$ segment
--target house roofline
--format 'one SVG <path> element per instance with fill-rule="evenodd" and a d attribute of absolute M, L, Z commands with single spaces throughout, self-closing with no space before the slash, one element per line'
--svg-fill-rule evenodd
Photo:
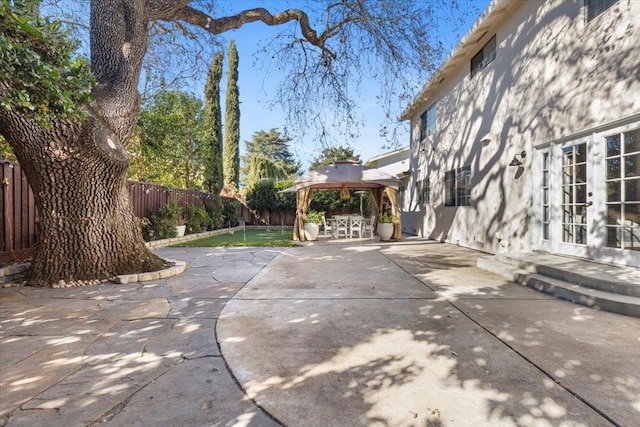
<path fill-rule="evenodd" d="M 411 148 L 408 146 L 406 146 L 391 152 L 385 153 L 368 159 L 363 163 L 366 164 L 398 154 L 409 150 Z"/>
<path fill-rule="evenodd" d="M 489 31 L 495 23 L 510 11 L 523 6 L 525 2 L 506 0 L 493 0 L 483 12 L 465 35 L 447 57 L 402 113 L 398 120 L 401 121 L 409 120 L 420 108 L 432 100 L 446 81 L 452 76 L 452 72 L 457 70 L 458 66 L 462 60 L 466 60 L 469 55 L 476 52 L 489 39 L 484 36 L 490 36 Z"/>

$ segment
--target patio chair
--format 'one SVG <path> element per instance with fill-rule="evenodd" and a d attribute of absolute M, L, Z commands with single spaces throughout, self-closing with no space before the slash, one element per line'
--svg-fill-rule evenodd
<path fill-rule="evenodd" d="M 362 236 L 366 237 L 367 233 L 369 233 L 370 238 L 373 238 L 373 234 L 375 221 L 376 216 L 372 216 L 367 223 L 363 221 Z"/>
<path fill-rule="evenodd" d="M 322 223 L 324 232 L 324 236 L 327 237 L 331 235 L 332 237 L 334 234 L 333 226 L 328 224 L 328 223 L 324 215 L 322 217 Z"/>
<path fill-rule="evenodd" d="M 350 216 L 349 219 L 349 234 L 350 238 L 353 238 L 356 233 L 358 238 L 362 238 L 363 217 L 361 216 Z"/>
<path fill-rule="evenodd" d="M 334 234 L 336 238 L 339 238 L 342 233 L 346 239 L 349 234 L 349 216 L 335 216 L 335 229 Z"/>

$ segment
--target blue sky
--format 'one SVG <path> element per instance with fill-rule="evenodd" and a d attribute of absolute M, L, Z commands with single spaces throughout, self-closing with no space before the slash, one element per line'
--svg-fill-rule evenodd
<path fill-rule="evenodd" d="M 284 30 L 286 26 L 270 27 L 257 21 L 219 36 L 221 46 L 226 49 L 231 39 L 235 40 L 239 55 L 239 84 L 241 107 L 240 134 L 240 146 L 242 155 L 245 147 L 244 141 L 249 140 L 255 132 L 272 128 L 285 129 L 285 114 L 279 105 L 271 109 L 269 103 L 277 94 L 277 87 L 282 78 L 274 61 L 265 60 L 265 56 L 259 53 L 260 46 Z M 389 143 L 379 135 L 381 126 L 386 122 L 384 111 L 375 100 L 380 91 L 376 82 L 363 82 L 357 98 L 359 110 L 354 113 L 363 120 L 359 136 L 354 139 L 348 139 L 339 132 L 345 133 L 347 125 L 341 125 L 343 129 L 329 129 L 328 143 L 332 146 L 350 146 L 364 161 L 393 149 L 384 146 Z M 263 7 L 274 13 L 290 8 L 297 8 L 305 10 L 321 3 L 311 0 L 215 0 L 216 17 L 232 15 L 246 9 L 257 7 Z M 491 0 L 457 0 L 463 8 L 474 9 L 474 13 L 468 15 L 463 25 L 454 28 L 448 27 L 433 29 L 443 37 L 442 41 L 447 49 L 445 55 L 451 50 L 476 20 L 478 16 L 489 4 Z M 307 135 L 292 135 L 291 150 L 295 157 L 300 161 L 305 172 L 313 158 L 318 156 L 322 148 L 316 140 L 316 133 Z M 61 5 L 68 12 L 74 12 L 86 15 L 88 11 L 87 3 L 64 0 Z M 197 97 L 203 97 L 203 88 L 207 77 L 205 72 L 201 77 L 191 82 L 189 86 L 181 89 L 193 92 Z M 409 145 L 408 125 L 405 121 L 398 129 L 399 146 Z M 223 107 L 226 87 L 226 58 L 222 87 L 221 102 Z M 391 112 L 392 117 L 398 117 L 407 104 L 399 104 L 396 111 Z M 416 89 L 415 94 L 426 81 L 426 76 Z M 445 14 L 449 12 L 441 6 L 438 12 Z M 84 41 L 85 49 L 88 41 L 87 37 Z M 298 24 L 291 22 L 289 28 Z M 440 0 L 433 0 L 437 5 Z"/>
<path fill-rule="evenodd" d="M 230 39 L 235 39 L 239 55 L 239 83 L 241 106 L 241 151 L 244 151 L 244 140 L 250 140 L 253 132 L 275 128 L 283 129 L 285 125 L 285 115 L 279 106 L 269 110 L 268 100 L 273 98 L 280 78 L 275 67 L 260 59 L 260 55 L 255 55 L 259 48 L 259 43 L 283 30 L 267 26 L 261 23 L 254 23 L 233 31 L 223 34 L 223 46 L 227 47 Z M 370 84 L 363 87 L 359 98 L 360 114 L 365 120 L 360 136 L 354 140 L 346 140 L 344 136 L 335 135 L 331 140 L 332 145 L 348 145 L 365 160 L 391 150 L 383 147 L 386 142 L 379 134 L 380 125 L 385 122 L 384 113 L 374 100 L 379 88 Z M 223 13 L 227 14 L 253 7 L 262 6 L 275 13 L 289 7 L 296 7 L 297 1 L 261 1 L 235 0 L 231 2 L 217 2 Z M 291 151 L 302 162 L 303 170 L 307 169 L 311 160 L 322 150 L 318 143 L 313 141 L 313 135 L 294 138 L 291 144 Z M 490 2 L 489 0 L 461 0 L 461 3 L 467 3 L 477 8 L 478 13 L 468 18 L 463 28 L 459 28 L 455 31 L 449 31 L 445 45 L 452 49 Z M 406 122 L 400 134 L 401 145 L 405 146 L 409 144 L 408 127 Z M 398 117 L 405 105 L 393 113 Z M 220 103 L 224 104 L 224 92 Z M 226 88 L 226 84 L 223 80 L 222 89 Z"/>

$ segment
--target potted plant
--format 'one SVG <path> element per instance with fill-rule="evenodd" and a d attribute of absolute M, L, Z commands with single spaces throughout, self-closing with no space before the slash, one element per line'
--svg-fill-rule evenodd
<path fill-rule="evenodd" d="M 316 240 L 319 233 L 320 224 L 322 223 L 322 218 L 325 212 L 319 212 L 311 210 L 306 215 L 304 218 L 304 228 L 306 240 Z"/>
<path fill-rule="evenodd" d="M 176 221 L 176 227 L 177 237 L 181 237 L 185 235 L 186 229 L 186 221 L 183 215 L 179 215 Z"/>
<path fill-rule="evenodd" d="M 377 227 L 378 234 L 381 240 L 385 241 L 389 241 L 393 235 L 394 229 L 394 225 L 393 223 L 394 219 L 392 215 L 386 212 L 381 214 L 378 223 L 378 229 Z"/>

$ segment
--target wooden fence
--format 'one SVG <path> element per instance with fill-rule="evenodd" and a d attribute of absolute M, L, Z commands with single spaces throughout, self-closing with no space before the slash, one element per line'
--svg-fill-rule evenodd
<path fill-rule="evenodd" d="M 34 245 L 37 239 L 36 234 L 36 222 L 37 212 L 33 194 L 25 176 L 22 172 L 20 164 L 0 159 L 0 177 L 3 196 L 0 199 L 0 213 L 2 220 L 0 224 L 0 251 L 6 251 L 13 250 L 20 253 L 25 252 Z"/>
<path fill-rule="evenodd" d="M 33 194 L 25 176 L 18 163 L 0 159 L 0 180 L 3 194 L 0 198 L 0 211 L 2 220 L 0 222 L 0 255 L 10 251 L 16 256 L 22 256 L 32 248 L 37 241 L 36 225 L 37 217 L 37 211 Z M 134 214 L 139 217 L 148 217 L 151 213 L 159 211 L 162 207 L 175 200 L 184 208 L 189 204 L 202 207 L 207 199 L 211 197 L 208 193 L 174 188 L 148 183 L 129 180 L 128 184 L 133 205 Z M 240 214 L 251 223 L 249 211 L 244 207 Z M 229 202 L 229 199 L 222 202 Z"/>

